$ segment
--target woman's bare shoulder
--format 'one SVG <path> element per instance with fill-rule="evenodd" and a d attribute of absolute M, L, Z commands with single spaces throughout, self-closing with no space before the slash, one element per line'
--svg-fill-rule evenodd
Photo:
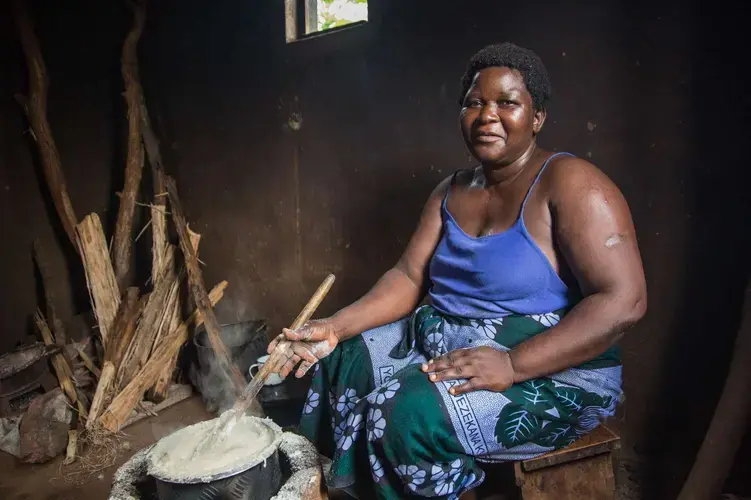
<path fill-rule="evenodd" d="M 599 168 L 592 163 L 582 158 L 567 155 L 554 158 L 546 169 L 541 180 L 551 201 L 562 200 L 585 202 L 593 196 L 601 195 L 622 197 L 622 194 L 616 184 Z"/>

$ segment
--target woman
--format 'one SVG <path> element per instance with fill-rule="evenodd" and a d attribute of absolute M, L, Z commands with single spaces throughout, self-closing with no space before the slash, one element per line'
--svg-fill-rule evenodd
<path fill-rule="evenodd" d="M 313 321 L 297 331 L 283 331 L 296 353 L 281 371 L 285 376 L 299 364 L 295 376 L 302 376 L 314 364 L 316 371 L 301 420 L 301 431 L 333 460 L 329 486 L 347 489 L 357 497 L 400 498 L 411 496 L 454 498 L 479 484 L 485 476 L 476 462 L 522 460 L 568 445 L 614 413 L 621 391 L 621 366 L 614 344 L 646 311 L 646 285 L 630 212 L 620 190 L 592 164 L 566 153 L 552 154 L 539 148 L 536 140 L 544 124 L 551 85 L 541 60 L 532 52 L 508 43 L 486 47 L 472 58 L 463 80 L 460 121 L 464 141 L 480 165 L 474 169 L 460 171 L 443 181 L 429 197 L 416 230 L 399 262 L 362 298 L 329 318 Z"/>

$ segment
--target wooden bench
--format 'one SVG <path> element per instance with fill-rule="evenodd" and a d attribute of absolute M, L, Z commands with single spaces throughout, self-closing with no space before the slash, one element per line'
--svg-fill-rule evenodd
<path fill-rule="evenodd" d="M 613 467 L 613 452 L 620 448 L 620 438 L 610 429 L 602 425 L 567 447 L 531 459 L 513 463 L 513 477 L 518 488 L 515 495 L 509 496 L 509 485 L 512 480 L 509 464 L 481 464 L 486 473 L 486 484 L 480 487 L 479 492 L 473 490 L 463 494 L 460 500 L 474 500 L 478 498 L 488 500 L 513 499 L 532 500 L 613 500 L 615 496 L 615 481 Z"/>
<path fill-rule="evenodd" d="M 526 500 L 611 500 L 615 498 L 615 482 L 613 466 L 613 452 L 620 449 L 620 439 L 614 432 L 604 425 L 600 425 L 594 430 L 567 447 L 543 455 L 536 458 L 514 463 L 514 469 L 516 484 L 521 490 L 521 499 Z"/>

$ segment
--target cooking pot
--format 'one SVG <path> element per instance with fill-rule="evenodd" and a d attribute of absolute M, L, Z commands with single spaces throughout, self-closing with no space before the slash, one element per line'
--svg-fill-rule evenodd
<path fill-rule="evenodd" d="M 271 430 L 274 436 L 272 443 L 253 457 L 249 457 L 248 462 L 210 476 L 173 478 L 164 476 L 149 466 L 148 472 L 156 481 L 157 497 L 162 500 L 268 500 L 276 494 L 282 484 L 282 472 L 279 462 L 279 446 L 282 436 L 282 430 L 270 420 L 258 420 Z M 159 453 L 161 440 L 152 448 L 151 453 Z M 190 432 L 190 426 L 177 432 Z"/>

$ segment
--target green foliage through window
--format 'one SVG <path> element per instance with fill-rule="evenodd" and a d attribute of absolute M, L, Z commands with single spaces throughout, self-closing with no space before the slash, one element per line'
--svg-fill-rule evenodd
<path fill-rule="evenodd" d="M 361 21 L 367 21 L 368 17 L 368 11 L 367 0 L 318 0 L 317 10 L 318 18 L 318 30 L 322 31 Z"/>

